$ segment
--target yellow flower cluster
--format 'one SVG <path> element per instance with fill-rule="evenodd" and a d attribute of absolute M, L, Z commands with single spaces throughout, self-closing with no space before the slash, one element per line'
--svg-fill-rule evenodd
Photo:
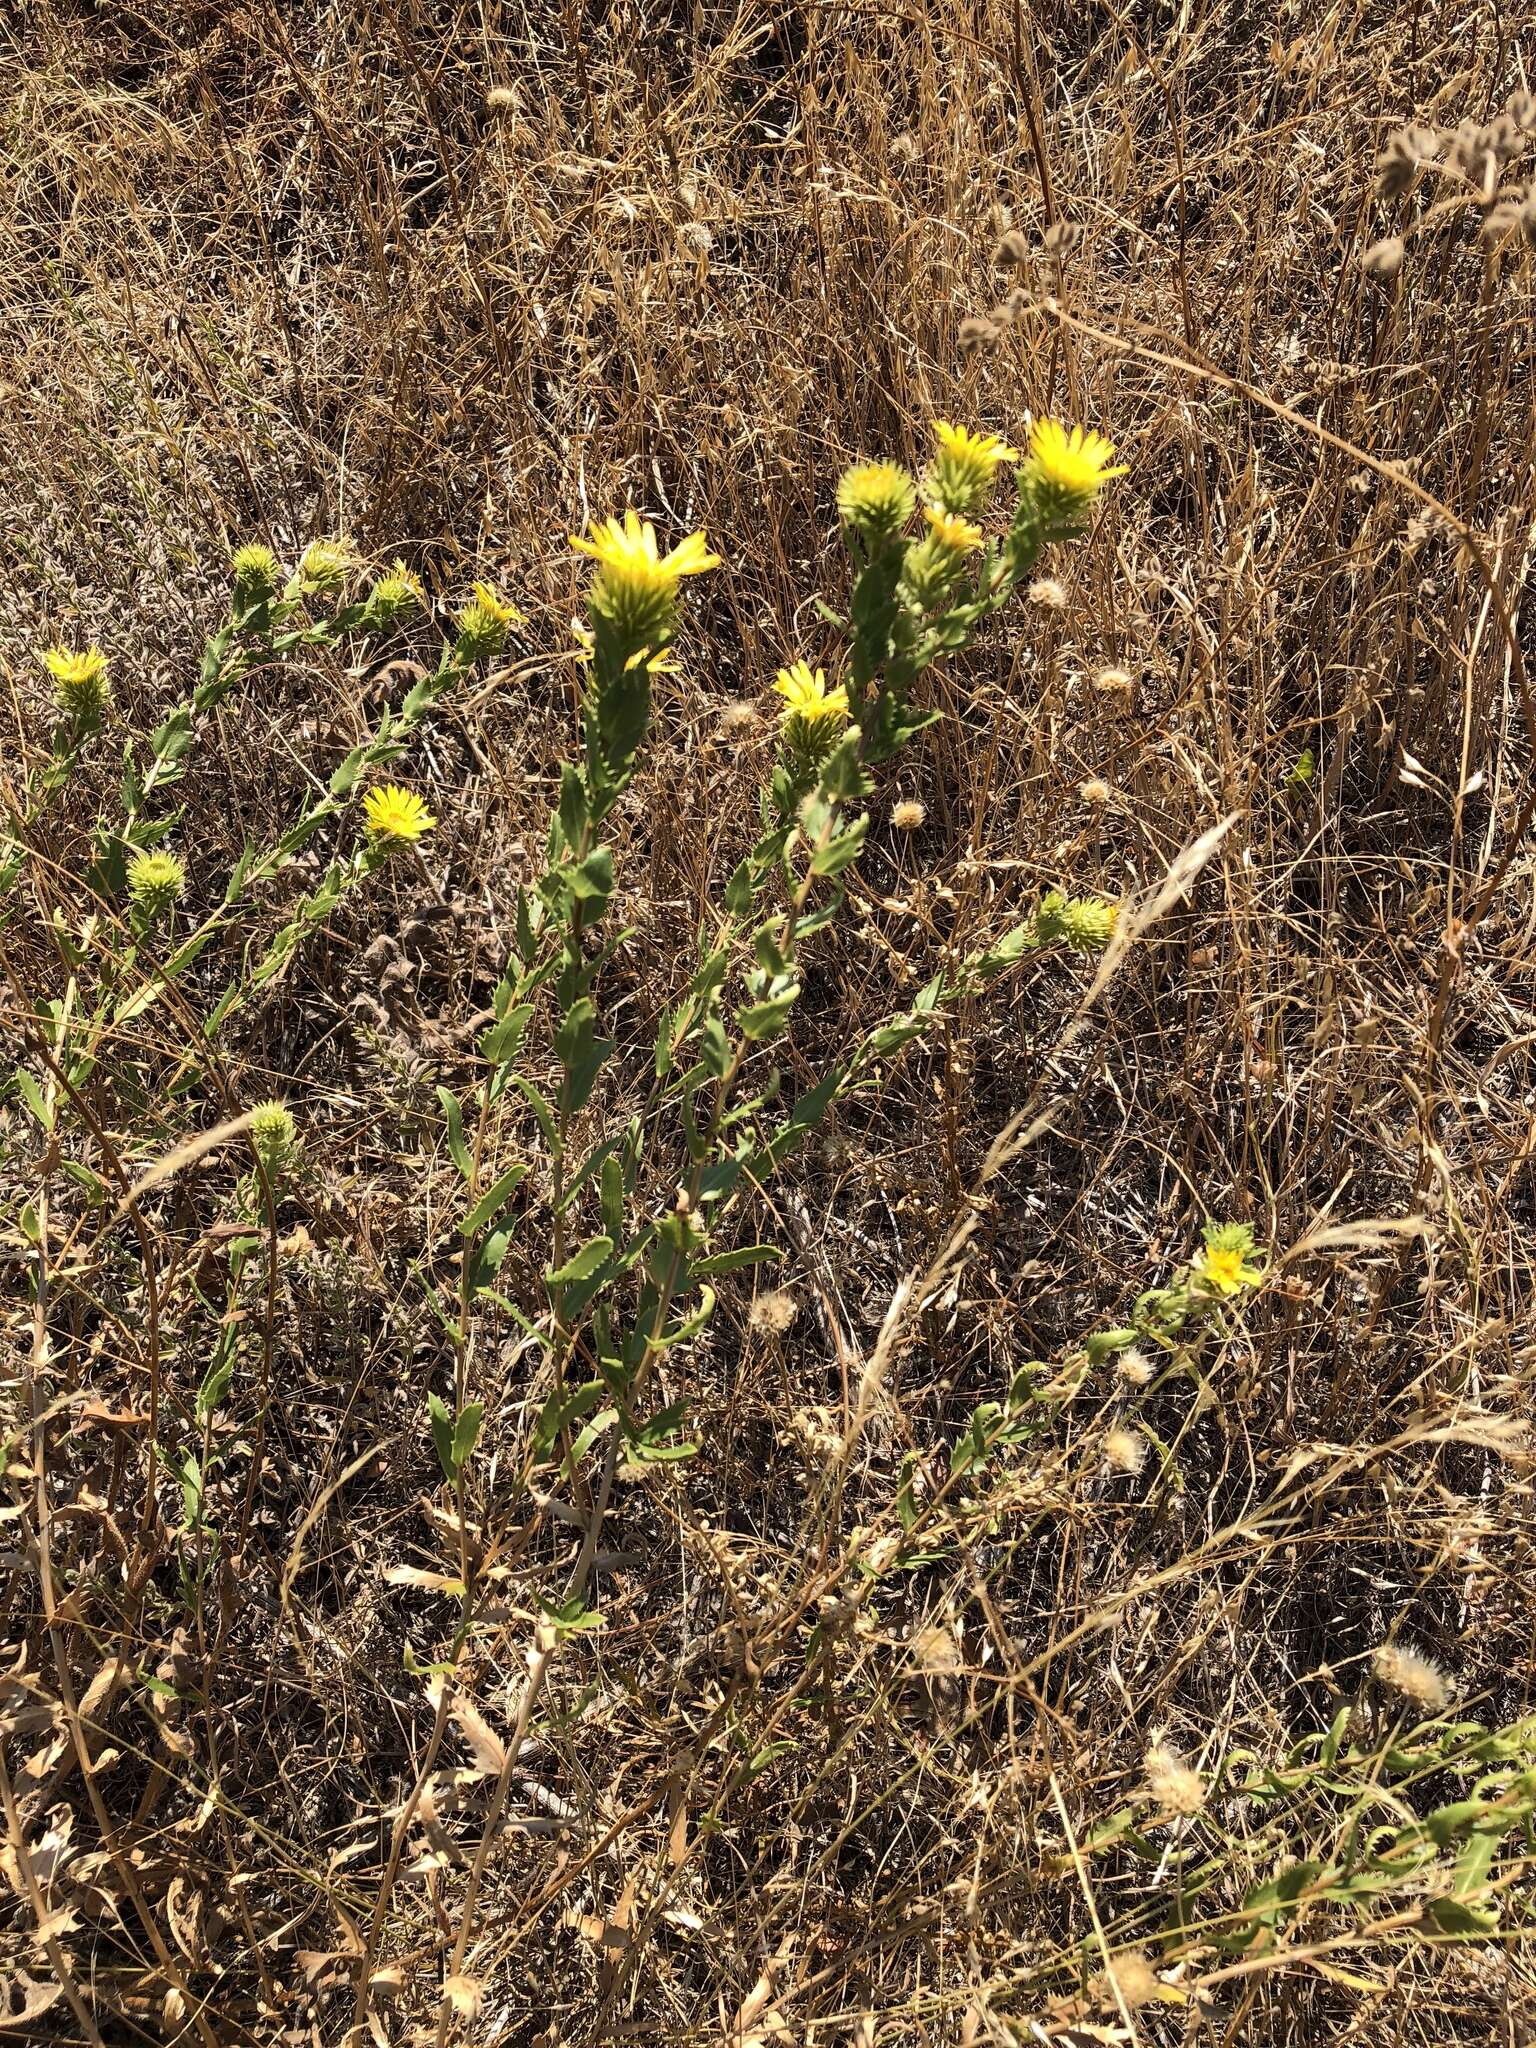
<path fill-rule="evenodd" d="M 797 660 L 792 666 L 779 671 L 773 689 L 786 703 L 785 722 L 794 717 L 814 725 L 828 721 L 845 722 L 850 711 L 846 687 L 839 685 L 828 690 L 823 669 L 811 670 L 805 661 Z"/>

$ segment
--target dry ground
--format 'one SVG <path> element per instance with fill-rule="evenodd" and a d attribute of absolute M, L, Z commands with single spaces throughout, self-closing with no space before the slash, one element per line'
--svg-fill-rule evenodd
<path fill-rule="evenodd" d="M 1132 466 L 1048 604 L 991 633 L 936 685 L 947 714 L 882 790 L 850 922 L 822 948 L 791 1058 L 800 1073 L 1058 880 L 1129 898 L 1220 819 L 1236 820 L 1190 895 L 1145 938 L 1065 1048 L 1085 970 L 1042 960 L 855 1101 L 741 1226 L 790 1250 L 776 1304 L 735 1275 L 707 1341 L 672 1368 L 702 1453 L 619 1486 L 592 1589 L 606 1625 L 562 1645 L 484 1875 L 460 2037 L 510 2043 L 1153 2041 L 1394 2043 L 1531 2039 L 1518 1888 L 1500 1933 L 1450 1949 L 1322 1913 L 1256 1968 L 1195 1948 L 1157 2000 L 1128 2014 L 1083 1989 L 1095 1922 L 1150 1941 L 1185 1860 L 1261 1879 L 1280 1852 L 1239 1795 L 1136 1853 L 1074 1851 L 1134 1790 L 1160 1734 L 1213 1775 L 1239 1750 L 1274 1759 L 1358 1695 L 1389 1631 L 1438 1658 L 1469 1716 L 1505 1723 L 1533 1707 L 1531 1479 L 1506 1430 L 1528 1410 L 1533 1355 L 1533 855 L 1524 606 L 1533 487 L 1532 258 L 1519 230 L 1492 254 L 1465 180 L 1375 197 L 1375 158 L 1400 122 L 1487 121 L 1526 80 L 1536 29 L 1510 4 L 957 0 L 901 7 L 389 0 L 9 6 L 0 23 L 3 772 L 14 792 L 49 741 L 36 645 L 94 636 L 115 658 L 118 717 L 38 836 L 0 937 L 7 1033 L 34 1074 L 38 1004 L 64 995 L 90 836 L 122 743 L 188 690 L 235 542 L 343 530 L 448 596 L 493 573 L 530 615 L 504 673 L 445 704 L 401 766 L 443 820 L 426 858 L 349 901 L 173 1102 L 163 1080 L 197 1033 L 195 1008 L 160 1011 L 92 1084 L 87 1155 L 139 1175 L 196 1127 L 273 1092 L 301 1114 L 309 1175 L 277 1216 L 284 1249 L 234 1386 L 218 1562 L 194 1614 L 177 1575 L 173 1479 L 146 1502 L 145 1345 L 160 1346 L 167 1415 L 186 1417 L 222 1310 L 231 1171 L 202 1161 L 145 1203 L 142 1234 L 80 1203 L 14 1089 L 4 1102 L 6 1819 L 0 1953 L 41 1988 L 4 2038 L 155 2042 L 342 2043 L 392 1829 L 433 1730 L 425 1664 L 452 1635 L 454 1604 L 418 1582 L 456 1556 L 423 1411 L 446 1351 L 426 1290 L 452 1272 L 452 1183 L 434 1085 L 466 1085 L 464 1021 L 486 1004 L 572 735 L 573 529 L 633 501 L 673 534 L 704 526 L 727 564 L 696 596 L 622 843 L 627 949 L 610 982 L 621 1113 L 696 925 L 751 836 L 775 668 L 832 647 L 809 598 L 841 588 L 831 490 L 853 454 L 921 455 L 932 415 L 1016 433 L 1028 408 L 1103 424 Z M 1028 1359 L 1051 1361 L 1186 1258 L 1207 1215 L 1251 1222 L 1273 1275 L 1214 1345 L 1142 1405 L 1158 1448 L 1140 1474 L 1106 1472 L 1095 1447 L 1118 1397 L 1106 1367 L 1002 1492 L 988 1528 L 839 1619 L 850 1532 L 888 1512 L 903 1452 L 935 1450 Z M 498 1743 L 515 1721 L 534 1597 L 569 1572 L 587 1496 L 577 1485 L 520 1529 L 504 1607 L 475 1632 L 434 1803 L 408 1830 L 357 2040 L 430 2039 Z M 195 898 L 213 904 L 245 837 L 268 839 L 399 687 L 367 652 L 288 668 L 212 720 L 178 794 Z M 822 1480 L 893 1290 L 971 1216 L 963 1259 L 909 1320 L 830 1520 Z M 528 1347 L 491 1318 L 474 1367 L 488 1410 L 481 1515 L 530 1415 Z M 48 1189 L 81 1279 L 33 1312 L 38 1259 L 19 1216 Z M 993 1135 L 1039 1090 L 1053 1126 L 977 1190 Z M 1402 269 L 1369 276 L 1361 252 L 1412 221 Z M 305 880 L 290 870 L 259 907 L 273 929 Z M 886 822 L 897 797 L 927 806 L 914 835 Z"/>

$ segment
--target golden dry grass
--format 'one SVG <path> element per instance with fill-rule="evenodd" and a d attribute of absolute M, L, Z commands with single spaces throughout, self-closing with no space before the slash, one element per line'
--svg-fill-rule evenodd
<path fill-rule="evenodd" d="M 1533 1370 L 1532 760 L 1522 648 L 1533 464 L 1531 259 L 1519 235 L 1490 256 L 1475 207 L 1373 196 L 1375 158 L 1398 123 L 1489 118 L 1536 54 L 1518 8 L 1289 5 L 604 6 L 37 4 L 0 22 L 3 771 L 13 791 L 48 740 L 34 647 L 64 631 L 113 651 L 121 733 L 146 730 L 188 689 L 236 541 L 345 531 L 447 596 L 489 570 L 528 611 L 527 656 L 435 718 L 404 764 L 442 821 L 427 863 L 344 908 L 200 1066 L 197 1114 L 159 1089 L 198 1034 L 195 1010 L 157 1010 L 76 1105 L 93 1150 L 132 1183 L 200 1128 L 274 1093 L 300 1113 L 312 1178 L 276 1220 L 283 1254 L 242 1356 L 231 1431 L 221 1562 L 194 1621 L 173 1564 L 174 1482 L 147 1491 L 146 1373 L 187 1410 L 222 1312 L 225 1166 L 209 1153 L 125 1211 L 83 1209 L 14 1091 L 4 1099 L 6 1850 L 0 1954 L 45 1989 L 12 2039 L 431 2042 L 492 1779 L 517 1722 L 538 1599 L 566 1583 L 591 1503 L 581 1490 L 498 1516 L 494 1452 L 528 1429 L 529 1358 L 510 1321 L 480 1347 L 488 1457 L 473 1538 L 506 1569 L 504 1604 L 474 1634 L 427 1803 L 411 1816 L 361 2002 L 353 1992 L 396 1826 L 434 1731 L 432 1688 L 403 1664 L 442 1653 L 459 1550 L 423 1416 L 445 1352 L 426 1287 L 453 1280 L 452 1182 L 433 1082 L 459 1084 L 573 735 L 571 530 L 632 501 L 673 534 L 704 526 L 728 564 L 697 597 L 623 836 L 625 949 L 608 992 L 625 1075 L 639 1082 L 690 936 L 754 833 L 775 668 L 832 647 L 808 599 L 841 587 L 831 490 L 854 454 L 920 456 L 933 415 L 1016 433 L 1029 408 L 1103 424 L 1132 466 L 1051 603 L 984 639 L 938 683 L 947 715 L 882 791 L 849 922 L 819 953 L 791 1061 L 812 1077 L 848 1022 L 897 1008 L 949 953 L 986 945 L 1052 883 L 1133 897 L 1222 819 L 1234 821 L 1198 878 L 1072 1031 L 1085 973 L 1032 965 L 846 1110 L 752 1219 L 792 1254 L 773 1302 L 736 1275 L 708 1339 L 674 1369 L 703 1450 L 617 1490 L 593 1580 L 605 1627 L 560 1645 L 489 1851 L 449 2027 L 485 2043 L 1143 2041 L 1518 2041 L 1530 2021 L 1522 1922 L 1459 1949 L 1416 1942 L 1412 1915 L 1333 1954 L 1324 1916 L 1257 1961 L 1194 1952 L 1150 2005 L 1122 2009 L 1080 1964 L 1096 1925 L 1150 1941 L 1185 1857 L 1248 1884 L 1276 1867 L 1265 1817 L 1236 1795 L 1146 1859 L 1080 1845 L 1136 1792 L 1154 1740 L 1211 1771 L 1236 1750 L 1273 1758 L 1359 1695 L 1384 1636 L 1420 1644 L 1454 1675 L 1458 1707 L 1493 1725 L 1532 1708 L 1532 1499 L 1517 1441 Z M 1137 1409 L 1157 1441 L 1139 1470 L 1106 1468 L 1099 1446 L 1124 1404 L 1106 1367 L 943 1560 L 853 1601 L 852 1532 L 886 1526 L 904 1452 L 932 1453 L 1028 1359 L 1051 1361 L 1186 1258 L 1206 1215 L 1251 1222 L 1276 1271 L 1224 1340 Z M 326 657 L 217 714 L 178 793 L 194 897 L 212 904 L 246 836 L 268 839 L 396 692 L 399 677 Z M 37 840 L 0 937 L 6 1031 L 37 1074 L 39 1005 L 67 994 L 54 916 L 78 926 L 92 829 L 117 765 L 100 745 Z M 41 1200 L 48 1258 L 74 1275 L 39 1307 L 23 1204 Z M 1053 1112 L 1028 1148 L 988 1162 L 993 1139 L 1028 1102 Z M 1414 219 L 1402 270 L 1372 278 L 1361 251 Z M 301 867 L 258 906 L 268 933 L 306 885 Z"/>

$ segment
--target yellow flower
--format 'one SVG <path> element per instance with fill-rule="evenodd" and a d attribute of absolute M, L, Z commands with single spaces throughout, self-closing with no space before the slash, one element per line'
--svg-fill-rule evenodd
<path fill-rule="evenodd" d="M 924 516 L 933 538 L 945 549 L 958 555 L 980 548 L 985 540 L 982 529 L 972 522 L 937 506 L 929 506 L 924 508 Z"/>
<path fill-rule="evenodd" d="M 845 471 L 837 487 L 836 500 L 841 521 L 868 537 L 877 540 L 892 538 L 906 527 L 917 501 L 912 476 L 901 466 L 889 462 L 856 464 Z"/>
<path fill-rule="evenodd" d="M 589 537 L 569 536 L 573 549 L 594 559 L 599 566 L 588 596 L 593 613 L 628 639 L 653 645 L 671 633 L 677 588 L 682 577 L 703 573 L 720 565 L 720 557 L 710 552 L 703 532 L 690 533 L 664 557 L 659 551 L 654 526 L 630 508 L 621 520 L 612 517 L 596 526 Z"/>
<path fill-rule="evenodd" d="M 367 829 L 375 840 L 412 843 L 419 840 L 438 823 L 418 795 L 398 785 L 386 784 L 369 789 L 364 799 L 364 810 Z"/>
<path fill-rule="evenodd" d="M 1048 418 L 1035 422 L 1031 429 L 1028 471 L 1032 479 L 1053 492 L 1085 505 L 1092 503 L 1107 480 L 1127 473 L 1127 464 L 1113 465 L 1114 445 L 1096 431 L 1075 427 L 1068 429 L 1059 420 Z"/>
<path fill-rule="evenodd" d="M 281 574 L 277 559 L 270 547 L 258 542 L 248 542 L 236 548 L 231 558 L 231 568 L 234 576 L 237 600 L 251 608 L 270 598 L 277 589 Z"/>
<path fill-rule="evenodd" d="M 1199 1262 L 1199 1273 L 1204 1282 L 1220 1294 L 1232 1294 L 1240 1291 L 1244 1284 L 1243 1273 L 1244 1260 L 1241 1251 L 1234 1248 L 1217 1247 L 1208 1249 L 1201 1254 Z"/>
<path fill-rule="evenodd" d="M 1255 1284 L 1262 1278 L 1262 1271 L 1252 1263 L 1253 1235 L 1250 1226 L 1234 1224 L 1212 1224 L 1206 1227 L 1204 1245 L 1193 1264 L 1192 1277 L 1209 1292 L 1222 1296 L 1234 1295 Z"/>
<path fill-rule="evenodd" d="M 126 877 L 130 899 L 147 920 L 153 920 L 169 909 L 180 898 L 185 886 L 185 868 L 176 856 L 165 850 L 138 850 L 128 864 Z"/>
<path fill-rule="evenodd" d="M 458 635 L 456 651 L 467 663 L 500 650 L 510 629 L 525 623 L 525 616 L 515 604 L 501 596 L 489 582 L 477 581 L 473 585 L 470 599 L 459 613 L 457 621 Z"/>
<path fill-rule="evenodd" d="M 369 609 L 380 624 L 394 623 L 425 602 L 425 592 L 419 579 L 402 560 L 396 560 L 391 570 L 376 580 L 369 595 Z"/>
<path fill-rule="evenodd" d="M 1000 464 L 1018 461 L 1018 452 L 997 436 L 938 420 L 931 423 L 939 449 L 924 482 L 924 494 L 942 511 L 961 515 L 977 510 L 991 490 Z"/>
<path fill-rule="evenodd" d="M 41 658 L 53 680 L 55 700 L 64 715 L 75 720 L 83 727 L 98 724 L 110 696 L 107 674 L 107 657 L 94 645 L 79 651 L 72 651 L 59 644 L 44 650 Z"/>
<path fill-rule="evenodd" d="M 784 723 L 797 718 L 809 725 L 829 721 L 846 722 L 850 709 L 846 688 L 840 684 L 828 691 L 824 671 L 819 668 L 813 672 L 803 660 L 798 660 L 789 668 L 778 671 L 774 691 L 785 701 Z"/>

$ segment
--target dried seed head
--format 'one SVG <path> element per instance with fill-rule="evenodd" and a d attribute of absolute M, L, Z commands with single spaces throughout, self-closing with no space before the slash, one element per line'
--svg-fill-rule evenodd
<path fill-rule="evenodd" d="M 1393 235 L 1378 240 L 1366 250 L 1362 259 L 1362 267 L 1368 275 L 1383 281 L 1394 278 L 1401 268 L 1405 255 L 1405 244 L 1402 237 Z"/>
<path fill-rule="evenodd" d="M 1147 1793 L 1156 1803 L 1165 1817 L 1191 1818 L 1199 1813 L 1206 1803 L 1207 1789 L 1202 1776 L 1168 1745 L 1158 1742 L 1148 1752 L 1145 1763 L 1145 1782 Z"/>
<path fill-rule="evenodd" d="M 1400 197 L 1410 188 L 1422 164 L 1434 159 L 1440 149 L 1440 138 L 1430 129 L 1410 124 L 1392 133 L 1378 158 L 1376 188 L 1379 196 L 1385 199 Z"/>
<path fill-rule="evenodd" d="M 701 222 L 690 221 L 682 225 L 679 231 L 679 239 L 685 247 L 695 254 L 704 255 L 714 248 L 714 238 L 709 228 Z"/>
<path fill-rule="evenodd" d="M 982 315 L 971 315 L 963 319 L 958 330 L 958 346 L 967 351 L 994 342 L 999 338 L 1001 330 L 992 318 Z"/>
<path fill-rule="evenodd" d="M 1106 2008 L 1118 2005 L 1133 2009 L 1146 2004 L 1158 1995 L 1159 1980 L 1155 1970 L 1144 1954 L 1137 1951 L 1129 1951 L 1112 1959 L 1094 1980 L 1093 1991 L 1099 2005 Z"/>
<path fill-rule="evenodd" d="M 1151 1360 L 1136 1347 L 1132 1346 L 1119 1355 L 1116 1365 L 1116 1371 L 1120 1379 L 1128 1386 L 1139 1389 L 1148 1385 L 1154 1376 L 1155 1368 Z"/>
<path fill-rule="evenodd" d="M 519 105 L 519 97 L 517 91 L 510 87 L 496 87 L 487 92 L 485 103 L 487 110 L 493 113 L 517 112 Z"/>
<path fill-rule="evenodd" d="M 1058 611 L 1065 609 L 1068 601 L 1065 588 L 1056 578 L 1038 578 L 1029 585 L 1027 595 L 1030 602 L 1043 609 Z"/>
<path fill-rule="evenodd" d="M 1107 666 L 1099 671 L 1094 678 L 1094 689 L 1101 693 L 1111 695 L 1129 695 L 1134 687 L 1132 675 L 1126 669 L 1116 666 Z"/>
<path fill-rule="evenodd" d="M 761 713 L 755 704 L 745 698 L 734 698 L 723 701 L 719 713 L 719 726 L 722 734 L 732 738 L 740 738 L 753 731 L 762 723 Z"/>
<path fill-rule="evenodd" d="M 893 829 L 905 833 L 915 832 L 923 825 L 926 815 L 926 808 L 921 801 L 914 799 L 905 799 L 896 803 L 891 810 L 890 821 Z"/>
<path fill-rule="evenodd" d="M 1055 257 L 1061 257 L 1076 249 L 1082 240 L 1082 229 L 1076 222 L 1061 220 L 1051 224 L 1042 235 L 1042 245 L 1046 252 Z"/>
<path fill-rule="evenodd" d="M 1084 803 L 1093 807 L 1101 807 L 1112 801 L 1113 791 L 1111 785 L 1101 778 L 1093 777 L 1083 782 L 1079 787 L 1079 796 Z"/>
<path fill-rule="evenodd" d="M 761 1335 L 782 1335 L 790 1328 L 798 1311 L 798 1304 L 793 1294 L 786 1289 L 774 1289 L 758 1295 L 751 1306 L 748 1318 L 750 1326 Z"/>
<path fill-rule="evenodd" d="M 1536 134 L 1536 94 L 1522 88 L 1511 94 L 1505 110 L 1510 120 L 1526 134 Z"/>
<path fill-rule="evenodd" d="M 1140 1472 L 1145 1462 L 1147 1451 L 1146 1439 L 1135 1429 L 1118 1426 L 1107 1431 L 1102 1447 L 1104 1463 L 1113 1470 L 1132 1476 Z"/>
<path fill-rule="evenodd" d="M 1019 267 L 1028 262 L 1030 252 L 1027 237 L 1017 229 L 1011 229 L 999 239 L 993 253 L 993 264 L 1000 268 Z"/>
<path fill-rule="evenodd" d="M 1433 1717 L 1443 1713 L 1450 1702 L 1451 1688 L 1446 1675 L 1429 1657 L 1407 1645 L 1386 1642 L 1374 1652 L 1372 1663 L 1373 1673 L 1379 1681 Z"/>
<path fill-rule="evenodd" d="M 479 2016 L 484 2002 L 484 1989 L 481 1982 L 465 1975 L 447 1977 L 442 1986 L 442 1995 L 459 2019 L 472 2020 Z"/>

